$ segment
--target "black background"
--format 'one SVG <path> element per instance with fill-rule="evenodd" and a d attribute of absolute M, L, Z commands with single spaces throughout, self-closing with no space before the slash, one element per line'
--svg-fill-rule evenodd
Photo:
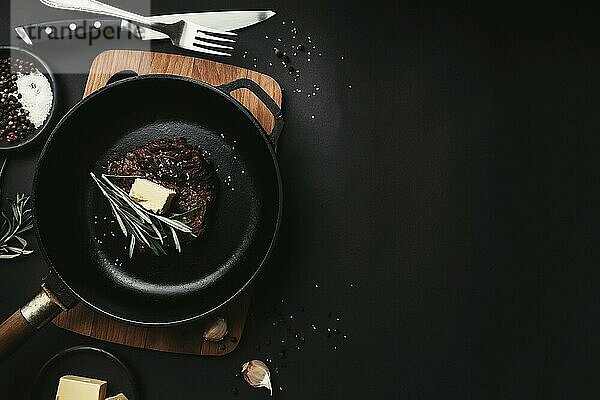
<path fill-rule="evenodd" d="M 301 351 L 290 345 L 286 368 L 274 378 L 277 398 L 356 399 L 460 398 L 515 399 L 590 399 L 599 397 L 598 346 L 600 305 L 594 271 L 597 267 L 596 206 L 598 129 L 600 51 L 596 9 L 586 5 L 503 3 L 326 2 L 309 0 L 276 2 L 203 1 L 202 9 L 273 8 L 279 15 L 244 32 L 232 63 L 255 69 L 273 75 L 283 86 L 286 124 L 279 151 L 286 196 L 284 222 L 276 252 L 257 285 L 246 332 L 237 350 L 227 357 L 207 358 L 157 353 L 97 342 L 49 326 L 0 367 L 0 398 L 16 398 L 27 389 L 41 364 L 57 351 L 76 344 L 91 343 L 114 352 L 135 370 L 144 399 L 230 398 L 233 386 L 240 389 L 239 398 L 266 398 L 265 392 L 250 389 L 234 374 L 247 358 L 277 358 L 275 344 L 254 349 L 264 339 L 295 341 L 283 328 L 273 326 L 270 317 L 279 310 L 307 339 Z M 46 270 L 38 254 L 0 264 L 0 314 L 7 317 L 36 291 Z M 294 59 L 302 77 L 295 83 L 271 53 L 277 37 L 284 43 L 306 42 L 309 35 L 323 55 L 308 62 L 306 53 Z M 5 194 L 29 190 L 40 146 L 11 157 L 4 184 Z M 34 48 L 52 66 L 66 61 L 89 67 L 93 56 L 69 43 L 54 43 Z M 8 11 L 1 14 L 2 42 L 8 44 L 11 25 L 74 16 L 27 1 L 32 15 L 10 22 Z M 58 75 L 61 115 L 82 96 L 85 75 Z M 153 1 L 152 13 L 199 11 L 195 0 Z M 325 338 L 325 328 L 337 328 L 348 337 Z M 100 43 L 94 54 L 123 44 Z M 290 40 L 291 19 L 299 30 L 298 39 Z M 315 82 L 321 89 L 316 97 L 305 96 Z M 178 52 L 167 44 L 158 44 L 158 50 Z M 135 1 L 116 3 L 135 9 Z"/>

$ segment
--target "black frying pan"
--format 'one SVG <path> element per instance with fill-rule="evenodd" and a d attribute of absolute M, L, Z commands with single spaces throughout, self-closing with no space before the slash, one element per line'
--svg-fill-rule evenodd
<path fill-rule="evenodd" d="M 122 80 L 98 91 L 78 103 L 57 125 L 41 155 L 34 182 L 34 213 L 37 235 L 51 272 L 39 294 L 0 326 L 0 357 L 7 354 L 57 314 L 81 301 L 102 314 L 131 324 L 157 326 L 179 324 L 206 316 L 226 304 L 249 285 L 266 261 L 274 244 L 280 222 L 282 202 L 282 185 L 274 149 L 284 124 L 280 108 L 255 82 L 243 79 L 217 88 L 184 78 L 164 75 L 146 75 Z M 202 147 L 215 168 L 219 183 L 216 205 L 209 215 L 207 234 L 179 253 L 171 251 L 167 257 L 137 252 L 133 259 L 127 259 L 125 239 L 106 221 L 111 215 L 107 203 L 90 179 L 89 172 L 99 173 L 109 159 L 114 159 L 154 139 L 185 136 L 189 143 Z M 239 88 L 249 88 L 275 116 L 275 128 L 269 137 L 250 113 L 228 93 Z"/>

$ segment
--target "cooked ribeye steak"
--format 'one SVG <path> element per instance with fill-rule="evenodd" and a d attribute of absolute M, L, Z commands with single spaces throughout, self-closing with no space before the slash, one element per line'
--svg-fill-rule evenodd
<path fill-rule="evenodd" d="M 211 205 L 216 200 L 216 186 L 213 168 L 204 157 L 200 148 L 189 144 L 185 138 L 166 138 L 150 142 L 126 154 L 124 158 L 110 161 L 106 169 L 107 173 L 113 175 L 140 176 L 178 192 L 168 212 L 177 214 L 196 209 L 197 210 L 185 216 L 181 220 L 192 228 L 193 232 L 199 237 L 203 235 L 206 229 L 207 214 Z M 114 181 L 125 190 L 129 192 L 134 179 L 119 179 Z M 182 239 L 187 242 L 191 240 L 193 236 L 185 234 Z"/>

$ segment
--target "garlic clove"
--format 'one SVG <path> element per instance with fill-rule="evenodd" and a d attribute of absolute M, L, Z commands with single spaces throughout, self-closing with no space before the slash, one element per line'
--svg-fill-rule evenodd
<path fill-rule="evenodd" d="M 256 388 L 263 387 L 267 388 L 270 392 L 271 397 L 272 395 L 272 386 L 271 381 L 270 372 L 266 364 L 259 360 L 252 360 L 243 364 L 241 373 L 242 372 L 243 376 L 247 383 Z"/>
<path fill-rule="evenodd" d="M 213 320 L 206 328 L 203 336 L 205 340 L 210 341 L 221 341 L 227 335 L 228 331 L 227 320 L 222 317 L 218 317 Z"/>

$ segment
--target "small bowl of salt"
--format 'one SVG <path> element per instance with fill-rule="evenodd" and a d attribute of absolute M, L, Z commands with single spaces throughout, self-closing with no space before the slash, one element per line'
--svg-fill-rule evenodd
<path fill-rule="evenodd" d="M 38 137 L 42 137 L 50 128 L 50 124 L 56 105 L 56 83 L 54 77 L 46 63 L 37 56 L 26 50 L 11 46 L 0 46 L 0 152 L 20 149 L 34 142 Z"/>

